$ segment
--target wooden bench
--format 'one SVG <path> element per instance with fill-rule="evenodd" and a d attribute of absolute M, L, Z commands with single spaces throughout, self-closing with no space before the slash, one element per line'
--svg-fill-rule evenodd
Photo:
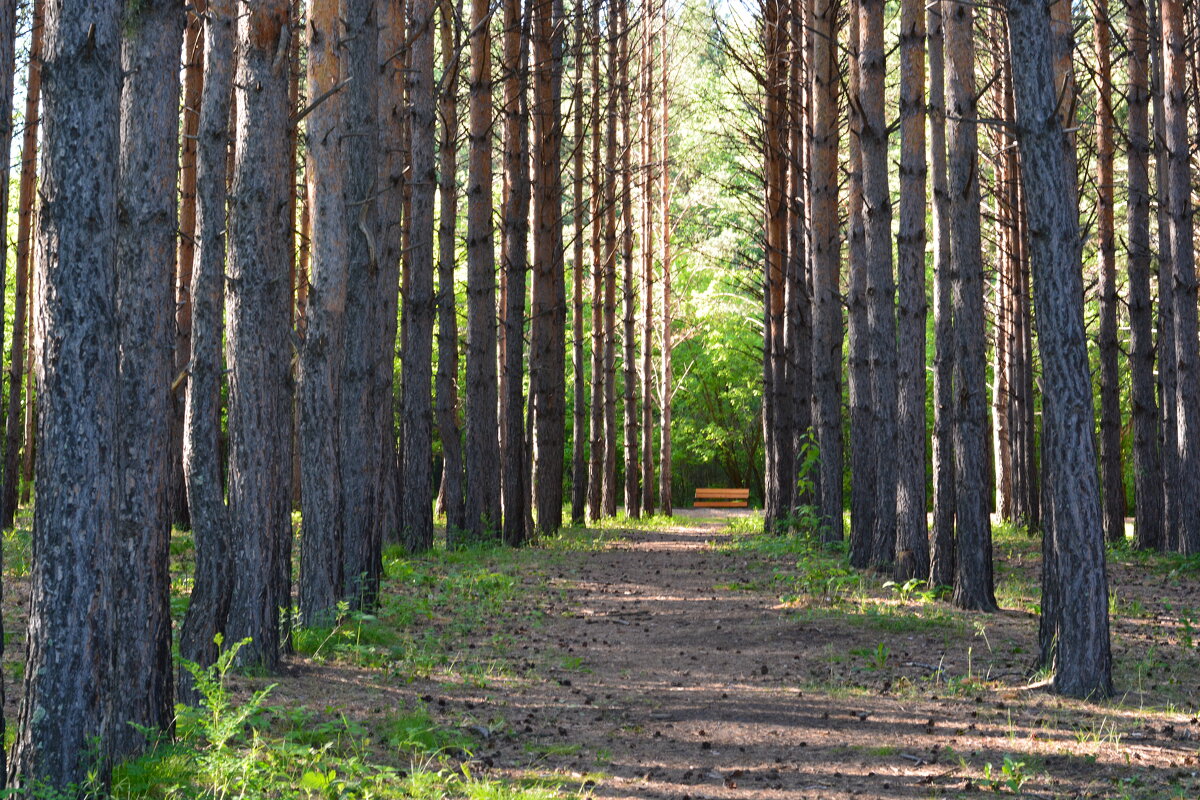
<path fill-rule="evenodd" d="M 693 507 L 700 508 L 744 508 L 748 507 L 749 489 L 741 488 L 696 488 Z"/>

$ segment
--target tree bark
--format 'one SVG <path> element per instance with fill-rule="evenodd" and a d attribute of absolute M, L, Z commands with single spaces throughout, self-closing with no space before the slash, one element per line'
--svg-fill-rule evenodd
<path fill-rule="evenodd" d="M 573 91 L 573 150 L 572 161 L 574 242 L 572 270 L 573 276 L 572 318 L 573 332 L 573 400 L 571 525 L 584 525 L 588 485 L 587 440 L 588 428 L 587 386 L 584 341 L 584 238 L 588 220 L 588 208 L 584 200 L 584 163 L 585 159 L 584 106 L 585 31 L 586 5 L 582 0 L 577 0 L 574 10 L 575 73 Z"/>
<path fill-rule="evenodd" d="M 301 621 L 308 626 L 330 623 L 343 596 L 343 550 L 346 535 L 342 478 L 342 444 L 339 434 L 342 416 L 342 378 L 345 355 L 349 210 L 346 205 L 345 94 L 339 87 L 349 71 L 342 63 L 345 32 L 341 26 L 339 0 L 317 0 L 308 7 L 307 77 L 309 98 L 318 98 L 333 92 L 306 117 L 306 146 L 311 216 L 311 260 L 306 311 L 306 329 L 299 360 L 299 447 L 301 451 L 302 508 L 303 516 L 299 597 Z"/>
<path fill-rule="evenodd" d="M 17 17 L 15 4 L 9 3 L 0 8 L 0 144 L 6 152 L 10 152 L 13 133 L 14 86 L 16 70 L 15 50 Z M 5 159 L 0 168 L 0 219 L 8 220 L 10 176 L 10 159 Z M 7 284 L 8 239 L 6 234 L 0 242 L 0 307 L 2 307 L 4 288 Z M 6 748 L 0 748 L 0 789 L 4 786 L 7 768 L 6 757 Z M 0 738 L 5 734 L 5 722 L 2 708 L 0 708 Z M 0 619 L 0 656 L 4 655 L 3 624 Z M 5 695 L 3 681 L 0 679 L 0 707 L 3 703 Z M 3 352 L 3 331 L 0 325 L 0 352 Z M 13 314 L 18 320 L 23 313 L 22 307 Z M 34 114 L 26 117 L 27 125 L 36 115 L 36 106 Z M 40 14 L 35 14 L 34 24 L 40 23 Z M 24 284 L 24 278 L 18 273 L 18 284 Z M 10 384 L 10 402 L 13 394 Z M 2 580 L 0 580 L 0 593 L 2 593 Z M 21 296 L 21 306 L 25 300 Z M 5 504 L 0 499 L 0 507 Z"/>
<path fill-rule="evenodd" d="M 115 675 L 124 676 L 122 689 L 114 694 L 112 753 L 117 757 L 134 755 L 146 746 L 146 736 L 133 725 L 170 731 L 174 716 L 171 664 L 170 573 L 172 384 L 174 359 L 172 343 L 176 254 L 180 80 L 178 62 L 185 22 L 183 5 L 173 0 L 153 0 L 125 13 L 121 64 L 126 77 L 122 88 L 117 231 L 117 314 L 119 358 L 117 449 L 119 514 L 115 552 L 114 593 Z"/>
<path fill-rule="evenodd" d="M 932 450 L 933 500 L 929 584 L 934 587 L 952 585 L 956 574 L 954 521 L 956 504 L 953 432 L 954 398 L 953 384 L 954 362 L 954 338 L 952 308 L 952 259 L 949 217 L 950 209 L 946 140 L 946 121 L 944 67 L 944 22 L 940 3 L 932 3 L 926 9 L 929 68 L 930 165 L 932 169 L 932 207 L 934 258 L 934 345 L 933 394 L 934 424 Z"/>
<path fill-rule="evenodd" d="M 44 129 L 42 161 L 38 314 L 43 340 L 38 366 L 38 503 L 35 511 L 25 683 L 12 766 L 13 783 L 30 795 L 36 787 L 56 789 L 77 797 L 98 760 L 100 775 L 106 775 L 112 730 L 114 616 L 113 551 L 118 539 L 117 425 L 119 388 L 116 283 L 122 3 L 115 0 L 62 0 L 46 7 L 43 87 Z"/>
<path fill-rule="evenodd" d="M 990 520 L 988 511 L 987 410 L 985 377 L 986 359 L 985 350 L 976 99 L 972 7 L 947 0 L 942 3 L 947 59 L 950 224 L 952 263 L 956 414 L 954 427 L 957 545 L 953 603 L 962 608 L 987 611 L 997 610 L 993 587 Z"/>
<path fill-rule="evenodd" d="M 603 301 L 605 281 L 604 226 L 607 216 L 604 163 L 601 156 L 604 138 L 604 129 L 601 125 L 601 71 L 600 4 L 598 0 L 592 6 L 591 55 L 591 79 L 593 90 L 590 104 L 592 217 L 591 236 L 592 274 L 591 309 L 591 395 L 589 441 L 588 518 L 594 522 L 601 518 L 603 493 L 606 439 L 604 433 L 604 340 L 604 305 Z"/>
<path fill-rule="evenodd" d="M 842 321 L 839 268 L 840 248 L 838 229 L 838 101 L 837 54 L 838 6 L 834 0 L 815 0 L 813 7 L 813 83 L 812 166 L 809 182 L 811 196 L 813 287 L 813 362 L 814 418 L 820 458 L 820 515 L 824 541 L 841 541 L 843 537 L 841 386 L 840 382 Z"/>
<path fill-rule="evenodd" d="M 524 406 L 524 333 L 530 194 L 527 85 L 529 12 L 523 13 L 520 0 L 505 0 L 504 11 L 503 72 L 506 76 L 504 86 L 504 238 L 502 250 L 502 265 L 506 286 L 504 317 L 505 332 L 503 357 L 506 380 L 502 418 L 504 429 L 503 475 L 504 537 L 506 543 L 515 546 L 524 543 L 528 534 L 530 462 L 528 458 Z"/>
<path fill-rule="evenodd" d="M 604 166 L 601 173 L 604 193 L 603 328 L 603 459 L 601 467 L 601 512 L 604 517 L 616 516 L 617 500 L 616 359 L 616 282 L 618 251 L 618 158 L 618 126 L 620 86 L 619 70 L 620 66 L 619 44 L 621 33 L 617 7 L 622 0 L 611 0 L 607 13 L 607 72 L 613 82 L 609 87 L 606 113 Z"/>
<path fill-rule="evenodd" d="M 1115 119 L 1113 107 L 1110 18 L 1108 0 L 1095 0 L 1094 23 L 1097 92 L 1096 105 L 1096 175 L 1100 313 L 1098 345 L 1100 362 L 1100 464 L 1104 531 L 1108 540 L 1114 542 L 1125 541 L 1125 498 L 1122 462 L 1119 351 L 1117 324 L 1119 300 L 1116 279 L 1114 152 Z"/>
<path fill-rule="evenodd" d="M 551 534 L 561 528 L 564 418 L 564 368 L 565 299 L 563 267 L 561 145 L 561 100 L 563 19 L 562 0 L 534 0 L 532 9 L 534 165 L 534 246 L 531 339 L 531 397 L 534 415 L 534 495 L 538 531 Z"/>
<path fill-rule="evenodd" d="M 227 283 L 229 376 L 229 494 L 233 583 L 226 632 L 230 642 L 252 639 L 238 654 L 239 665 L 275 671 L 279 656 L 279 610 L 290 602 L 282 593 L 280 576 L 291 567 L 281 562 L 291 543 L 291 503 L 290 300 L 287 283 L 288 251 L 287 195 L 291 186 L 287 150 L 289 119 L 286 65 L 290 10 L 286 0 L 260 0 L 251 3 L 238 20 L 238 66 L 234 82 L 237 119 L 229 230 L 230 252 Z"/>
<path fill-rule="evenodd" d="M 1054 672 L 1054 691 L 1078 697 L 1105 697 L 1112 692 L 1107 608 L 1108 602 L 1102 521 L 1093 439 L 1094 423 L 1083 311 L 1082 271 L 1074 190 L 1074 166 L 1063 143 L 1064 129 L 1056 113 L 1056 96 L 1051 65 L 1051 15 L 1044 0 L 1006 0 L 1022 173 L 1028 192 L 1028 215 L 1044 382 L 1045 480 L 1047 549 L 1054 554 L 1052 568 L 1043 570 L 1043 596 L 1054 598 L 1052 616 L 1044 614 L 1042 629 L 1043 655 Z"/>
<path fill-rule="evenodd" d="M 30 394 L 21 392 L 25 378 L 26 338 L 32 331 L 27 332 L 26 321 L 30 314 L 28 295 L 32 273 L 30 242 L 34 219 L 34 193 L 37 174 L 37 152 L 43 31 L 43 0 L 35 0 L 31 16 L 28 75 L 26 85 L 21 169 L 19 186 L 15 289 L 8 397 L 6 414 L 3 479 L 3 492 L 0 498 L 0 526 L 8 528 L 13 525 L 17 508 L 20 473 L 19 455 L 23 444 L 27 448 L 32 445 L 32 438 L 23 438 L 24 429 L 22 407 L 30 402 Z"/>
<path fill-rule="evenodd" d="M 643 16 L 642 27 L 643 46 L 641 64 L 643 72 L 640 119 L 642 128 L 643 202 L 642 265 L 642 361 L 641 380 L 642 402 L 642 507 L 645 515 L 654 515 L 656 504 L 655 471 L 653 457 L 653 410 L 654 382 L 653 361 L 654 311 L 655 201 L 657 184 L 656 143 L 655 138 L 657 134 L 654 111 L 655 73 L 655 22 L 653 0 L 651 0 Z"/>
<path fill-rule="evenodd" d="M 230 602 L 232 557 L 229 514 L 225 501 L 220 417 L 223 368 L 222 349 L 225 303 L 225 245 L 229 127 L 234 71 L 235 18 L 232 0 L 213 0 L 208 4 L 204 25 L 204 81 L 198 126 L 196 248 L 189 292 L 192 303 L 190 366 L 184 423 L 184 466 L 196 558 L 193 588 L 180 635 L 180 656 L 204 667 L 213 664 L 217 656 L 216 634 L 224 632 Z M 199 700 L 187 670 L 179 670 L 179 700 L 193 704 Z"/>
<path fill-rule="evenodd" d="M 1126 35 L 1129 50 L 1128 73 L 1127 225 L 1127 256 L 1130 339 L 1131 411 L 1134 439 L 1133 447 L 1135 514 L 1135 541 L 1138 548 L 1159 549 L 1163 542 L 1162 465 L 1158 444 L 1159 413 L 1155 396 L 1155 360 L 1151 284 L 1149 159 L 1150 155 L 1148 62 L 1150 53 L 1149 27 L 1145 0 L 1125 0 L 1127 26 Z"/>
<path fill-rule="evenodd" d="M 927 308 L 925 275 L 926 217 L 925 62 L 924 56 L 925 20 L 923 4 L 917 0 L 907 0 L 902 4 L 900 25 L 901 59 L 901 92 L 900 103 L 901 131 L 899 229 L 897 236 L 897 256 L 899 283 L 897 370 L 897 491 L 896 579 L 901 582 L 913 578 L 925 579 L 929 570 L 929 552 L 925 489 L 926 485 L 926 380 L 925 373 Z"/>
<path fill-rule="evenodd" d="M 629 87 L 630 79 L 630 29 L 627 0 L 620 0 L 620 35 L 619 56 L 621 64 L 619 70 L 621 118 L 621 220 L 622 230 L 621 255 L 623 267 L 622 330 L 624 453 L 624 506 L 628 518 L 641 517 L 639 430 L 639 414 L 637 402 L 637 375 L 635 329 L 635 296 L 633 237 L 632 166 L 632 101 Z"/>
<path fill-rule="evenodd" d="M 468 291 L 467 422 L 466 462 L 467 470 L 467 528 L 477 539 L 500 530 L 501 524 L 500 486 L 495 480 L 495 466 L 500 459 L 497 429 L 496 319 L 495 268 L 492 221 L 492 178 L 490 129 L 492 121 L 489 14 L 488 0 L 472 0 L 471 27 L 470 170 L 468 192 Z"/>

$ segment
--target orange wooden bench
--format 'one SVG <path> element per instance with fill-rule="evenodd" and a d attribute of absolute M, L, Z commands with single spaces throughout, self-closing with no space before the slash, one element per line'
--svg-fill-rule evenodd
<path fill-rule="evenodd" d="M 693 507 L 702 508 L 744 508 L 748 507 L 749 489 L 743 488 L 696 488 Z"/>

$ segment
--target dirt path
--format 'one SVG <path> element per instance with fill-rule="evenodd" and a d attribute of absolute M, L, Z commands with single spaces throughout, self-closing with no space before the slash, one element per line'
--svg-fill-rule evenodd
<path fill-rule="evenodd" d="M 518 634 L 514 677 L 485 681 L 478 687 L 428 679 L 401 686 L 373 678 L 375 704 L 383 691 L 397 702 L 420 698 L 445 721 L 478 719 L 474 770 L 517 777 L 544 774 L 574 776 L 598 798 L 918 798 L 971 796 L 975 791 L 1020 789 L 1029 797 L 1200 797 L 1196 760 L 1199 725 L 1187 714 L 1137 713 L 1126 706 L 1080 703 L 1011 688 L 1022 684 L 1037 625 L 1028 612 L 1009 611 L 975 622 L 940 603 L 916 617 L 838 614 L 784 607 L 769 586 L 774 573 L 794 567 L 795 559 L 757 558 L 719 548 L 728 537 L 720 517 L 685 520 L 672 530 L 631 532 L 597 550 L 568 552 L 545 565 L 549 598 L 525 598 L 544 610 L 543 624 L 530 627 L 500 620 L 477 633 L 480 646 L 500 630 Z M 342 667 L 297 667 L 329 692 L 334 679 L 365 688 Z"/>

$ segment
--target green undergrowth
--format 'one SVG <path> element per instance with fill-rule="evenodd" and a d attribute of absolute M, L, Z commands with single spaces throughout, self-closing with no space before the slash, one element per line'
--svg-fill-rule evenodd
<path fill-rule="evenodd" d="M 197 707 L 179 706 L 175 741 L 160 741 L 146 755 L 118 766 L 114 772 L 111 795 L 118 800 L 141 798 L 213 800 L 278 797 L 367 799 L 386 798 L 496 800 L 540 800 L 579 796 L 584 783 L 551 774 L 500 780 L 482 775 L 471 758 L 477 742 L 466 730 L 439 726 L 422 707 L 397 710 L 367 724 L 331 710 L 269 706 L 273 687 L 262 688 L 243 701 L 234 698 L 227 677 L 240 643 L 224 650 L 216 665 L 206 670 L 188 664 L 203 699 Z"/>

